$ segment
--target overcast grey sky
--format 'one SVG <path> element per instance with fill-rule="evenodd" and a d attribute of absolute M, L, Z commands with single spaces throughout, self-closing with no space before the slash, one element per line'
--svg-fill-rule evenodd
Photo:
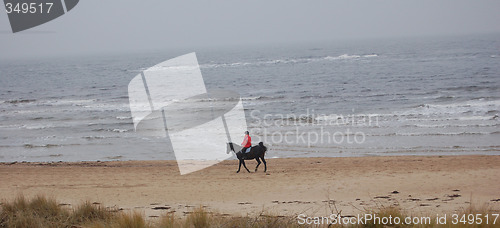
<path fill-rule="evenodd" d="M 61 17 L 42 25 L 20 33 L 12 34 L 6 11 L 0 11 L 0 58 L 4 59 L 13 57 L 88 54 L 107 52 L 136 51 L 177 47 L 194 47 L 232 45 L 278 42 L 308 42 L 364 38 L 402 37 L 486 33 L 500 33 L 500 0 L 355 0 L 334 1 L 304 0 L 259 0 L 247 1 L 225 0 L 176 1 L 158 0 L 80 0 L 79 4 L 71 11 Z"/>

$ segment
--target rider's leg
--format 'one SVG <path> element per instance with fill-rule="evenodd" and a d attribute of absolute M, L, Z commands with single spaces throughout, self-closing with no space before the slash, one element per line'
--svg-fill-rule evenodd
<path fill-rule="evenodd" d="M 246 157 L 246 150 L 249 148 L 247 147 L 243 147 L 241 151 L 242 151 L 242 158 L 245 159 Z"/>

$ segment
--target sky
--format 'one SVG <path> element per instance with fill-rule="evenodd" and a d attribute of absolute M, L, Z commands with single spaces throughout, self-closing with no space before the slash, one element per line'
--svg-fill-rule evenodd
<path fill-rule="evenodd" d="M 129 52 L 137 52 L 182 47 L 186 48 L 213 47 L 256 44 L 332 41 L 339 40 L 402 37 L 441 36 L 451 35 L 500 33 L 500 1 L 494 0 L 338 0 L 255 0 L 251 1 L 229 0 L 203 0 L 193 1 L 175 0 L 81 0 L 76 7 L 64 15 L 40 26 L 21 32 L 12 34 L 6 11 L 0 10 L 0 59 L 31 57 Z"/>

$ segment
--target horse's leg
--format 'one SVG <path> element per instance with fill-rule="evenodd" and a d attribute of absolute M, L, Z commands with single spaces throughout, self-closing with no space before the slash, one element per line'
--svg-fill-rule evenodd
<path fill-rule="evenodd" d="M 237 171 L 237 173 L 239 173 L 241 168 L 242 162 L 241 158 L 239 161 L 239 167 Z"/>
<path fill-rule="evenodd" d="M 245 169 L 250 173 L 249 169 L 247 168 L 244 160 L 243 159 L 241 160 Z"/>
<path fill-rule="evenodd" d="M 257 172 L 258 168 L 261 163 L 260 159 L 258 158 L 260 157 L 257 157 L 255 158 L 258 163 L 256 167 L 255 168 L 255 172 Z"/>
<path fill-rule="evenodd" d="M 261 157 L 263 164 L 264 162 L 265 168 L 264 172 L 268 171 L 267 170 L 267 166 L 264 156 Z"/>

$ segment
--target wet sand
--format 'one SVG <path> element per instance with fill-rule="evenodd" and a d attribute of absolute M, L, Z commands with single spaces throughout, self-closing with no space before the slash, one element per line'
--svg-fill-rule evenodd
<path fill-rule="evenodd" d="M 39 194 L 54 197 L 62 204 L 76 205 L 84 201 L 96 202 L 106 206 L 121 208 L 125 210 L 137 210 L 152 218 L 168 211 L 174 211 L 181 216 L 198 206 L 205 206 L 209 210 L 231 215 L 259 214 L 263 211 L 283 215 L 295 215 L 301 213 L 313 216 L 327 216 L 337 211 L 344 215 L 356 215 L 378 207 L 397 205 L 408 212 L 434 215 L 438 213 L 450 213 L 468 207 L 470 202 L 479 206 L 487 204 L 495 208 L 500 208 L 500 156 L 402 156 L 394 157 L 314 158 L 289 158 L 267 159 L 268 172 L 264 173 L 263 165 L 254 174 L 255 161 L 247 161 L 247 166 L 253 173 L 242 172 L 236 173 L 238 161 L 234 160 L 225 161 L 209 168 L 186 175 L 180 175 L 175 161 L 133 161 L 58 163 L 0 163 L 0 199 L 5 200 L 12 200 L 18 195 L 33 196 Z"/>

